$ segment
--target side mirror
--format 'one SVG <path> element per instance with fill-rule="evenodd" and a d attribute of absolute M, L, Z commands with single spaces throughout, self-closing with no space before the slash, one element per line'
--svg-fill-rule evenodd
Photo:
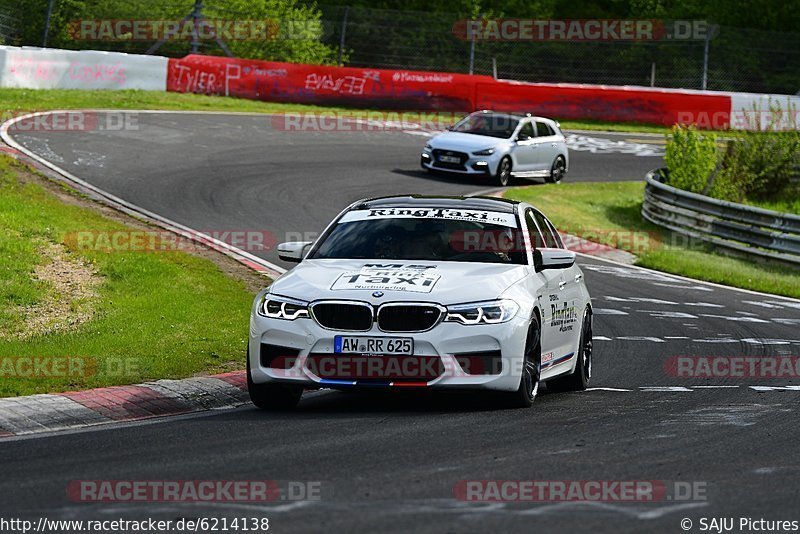
<path fill-rule="evenodd" d="M 517 135 L 517 141 L 525 141 L 530 139 L 531 138 L 528 134 L 521 132 Z"/>
<path fill-rule="evenodd" d="M 544 270 L 553 269 L 563 269 L 568 268 L 574 265 L 576 257 L 575 252 L 563 249 L 542 248 L 534 250 L 534 265 L 536 272 L 540 272 Z"/>
<path fill-rule="evenodd" d="M 294 241 L 292 242 L 288 242 L 282 243 L 277 246 L 278 257 L 282 260 L 289 262 L 299 263 L 307 254 L 313 242 L 309 241 Z"/>

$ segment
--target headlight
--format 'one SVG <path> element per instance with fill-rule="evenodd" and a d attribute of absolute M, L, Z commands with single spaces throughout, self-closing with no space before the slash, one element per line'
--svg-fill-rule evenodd
<path fill-rule="evenodd" d="M 288 320 L 294 320 L 298 318 L 309 318 L 308 303 L 300 300 L 274 295 L 267 293 L 263 298 L 261 304 L 257 307 L 258 314 L 267 317 Z"/>
<path fill-rule="evenodd" d="M 485 149 L 473 152 L 472 154 L 478 156 L 486 156 L 491 155 L 495 152 L 495 148 L 488 148 L 486 149 Z"/>
<path fill-rule="evenodd" d="M 486 324 L 496 324 L 508 321 L 514 317 L 519 309 L 519 305 L 512 300 L 504 299 L 499 300 L 448 306 L 445 321 L 450 322 L 457 322 L 465 325 Z"/>
<path fill-rule="evenodd" d="M 433 148 L 430 144 L 426 144 L 424 148 L 424 149 L 429 151 L 433 149 Z"/>

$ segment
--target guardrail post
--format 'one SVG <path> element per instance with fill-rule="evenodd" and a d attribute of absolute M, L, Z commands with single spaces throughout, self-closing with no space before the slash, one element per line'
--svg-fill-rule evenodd
<path fill-rule="evenodd" d="M 349 9 L 349 6 L 345 6 L 341 26 L 341 31 L 337 63 L 339 66 L 343 66 L 343 52 L 345 44 L 345 40 Z"/>

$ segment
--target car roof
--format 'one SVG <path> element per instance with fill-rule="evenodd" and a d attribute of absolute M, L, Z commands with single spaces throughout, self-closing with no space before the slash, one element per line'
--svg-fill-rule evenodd
<path fill-rule="evenodd" d="M 516 201 L 497 197 L 477 196 L 470 197 L 464 196 L 441 196 L 419 195 L 395 195 L 390 196 L 371 198 L 362 200 L 354 204 L 350 209 L 355 210 L 386 208 L 435 208 L 458 209 L 475 209 L 508 213 L 515 213 L 516 206 L 520 203 Z"/>
<path fill-rule="evenodd" d="M 546 117 L 534 115 L 530 113 L 501 112 L 492 110 L 479 110 L 470 114 L 488 114 L 511 117 L 520 120 L 528 119 L 535 120 L 543 120 L 555 123 L 556 121 L 552 119 Z"/>

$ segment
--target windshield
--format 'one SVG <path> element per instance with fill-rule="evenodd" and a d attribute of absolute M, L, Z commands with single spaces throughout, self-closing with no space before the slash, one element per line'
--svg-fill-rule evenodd
<path fill-rule="evenodd" d="M 506 139 L 512 136 L 520 120 L 508 115 L 481 113 L 476 113 L 468 116 L 456 124 L 452 130 L 458 132 L 474 134 Z"/>
<path fill-rule="evenodd" d="M 526 258 L 522 234 L 517 229 L 516 217 L 512 214 L 480 211 L 461 211 L 437 209 L 384 209 L 380 210 L 360 210 L 347 213 L 325 238 L 322 243 L 310 257 L 314 259 L 377 259 L 442 261 L 525 264 Z"/>

